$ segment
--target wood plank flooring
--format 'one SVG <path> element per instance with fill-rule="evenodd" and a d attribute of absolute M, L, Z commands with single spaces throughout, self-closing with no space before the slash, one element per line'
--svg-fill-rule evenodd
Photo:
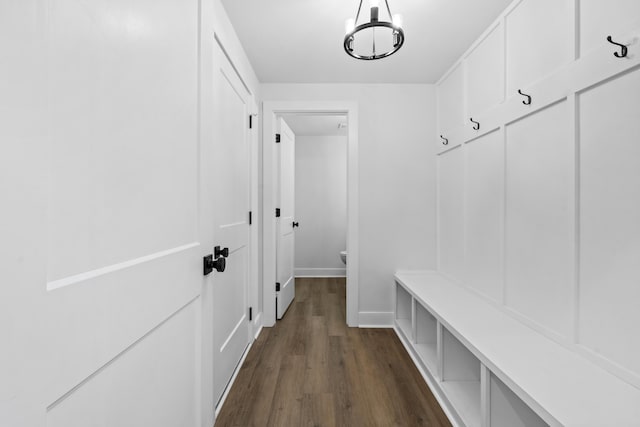
<path fill-rule="evenodd" d="M 253 345 L 246 359 L 215 423 L 216 427 L 281 426 L 450 426 L 449 422 L 392 329 L 369 329 L 347 328 L 345 318 L 345 279 L 324 278 L 318 279 L 298 279 L 296 281 L 296 297 L 283 319 L 272 328 L 265 328 Z"/>

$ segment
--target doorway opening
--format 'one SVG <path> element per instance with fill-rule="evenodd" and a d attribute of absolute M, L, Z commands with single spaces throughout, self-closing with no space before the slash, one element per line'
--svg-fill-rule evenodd
<path fill-rule="evenodd" d="M 276 306 L 277 296 L 276 285 L 279 281 L 277 265 L 278 253 L 278 239 L 283 237 L 289 222 L 284 223 L 286 229 L 280 229 L 278 211 L 281 199 L 280 188 L 281 182 L 280 165 L 281 147 L 276 144 L 276 134 L 280 132 L 281 121 L 296 127 L 300 123 L 307 121 L 320 123 L 335 120 L 335 125 L 345 135 L 346 169 L 346 244 L 334 254 L 337 263 L 326 267 L 314 267 L 322 270 L 311 271 L 300 263 L 296 274 L 303 276 L 322 274 L 333 275 L 346 274 L 346 324 L 351 327 L 358 327 L 358 205 L 358 161 L 357 104 L 348 102 L 319 103 L 307 102 L 264 102 L 263 107 L 263 201 L 263 249 L 262 253 L 263 289 L 263 325 L 268 327 L 274 325 L 278 315 Z M 344 250 L 348 255 L 348 261 L 345 266 L 340 260 L 340 253 Z M 296 222 L 303 228 L 303 223 L 296 218 L 291 221 L 292 229 Z"/>
<path fill-rule="evenodd" d="M 281 320 L 295 296 L 295 287 L 302 283 L 331 283 L 342 297 L 341 306 L 345 309 L 347 209 L 347 158 L 348 126 L 346 114 L 283 114 L 278 121 L 280 138 L 278 160 L 278 198 L 281 216 L 277 219 L 276 258 L 276 318 Z M 320 278 L 325 280 L 309 280 L 312 278 Z"/>

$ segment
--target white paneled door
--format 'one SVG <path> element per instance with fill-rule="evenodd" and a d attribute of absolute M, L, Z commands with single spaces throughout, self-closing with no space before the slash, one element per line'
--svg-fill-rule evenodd
<path fill-rule="evenodd" d="M 250 340 L 250 323 L 248 317 L 250 167 L 249 105 L 250 95 L 230 63 L 216 45 L 214 76 L 214 122 L 216 126 L 214 137 L 214 151 L 211 159 L 214 166 L 212 181 L 205 185 L 212 187 L 213 200 L 215 207 L 213 215 L 214 229 L 214 241 L 218 250 L 214 250 L 214 258 L 224 258 L 226 266 L 224 272 L 214 272 L 213 289 L 213 364 L 214 402 L 219 402 Z"/>
<path fill-rule="evenodd" d="M 277 243 L 276 270 L 277 284 L 276 311 L 277 319 L 281 319 L 294 298 L 295 294 L 294 261 L 294 206 L 295 188 L 294 184 L 295 178 L 295 136 L 284 120 L 280 119 L 280 141 L 278 145 L 279 173 L 278 186 L 279 216 L 277 220 Z"/>
<path fill-rule="evenodd" d="M 199 296 L 202 283 L 202 250 L 198 233 L 198 51 L 198 0 L 136 1 L 123 0 L 82 2 L 21 0 L 0 2 L 0 268 L 0 427 L 169 427 L 198 425 L 200 403 L 198 353 Z"/>

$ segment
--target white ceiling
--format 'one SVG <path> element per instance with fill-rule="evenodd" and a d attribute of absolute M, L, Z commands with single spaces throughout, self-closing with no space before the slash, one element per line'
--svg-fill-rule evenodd
<path fill-rule="evenodd" d="M 221 0 L 261 83 L 434 83 L 468 48 L 475 39 L 487 28 L 512 0 L 388 0 L 392 13 L 403 14 L 406 41 L 403 47 L 391 57 L 374 61 L 362 61 L 351 58 L 343 51 L 344 23 L 347 18 L 354 18 L 360 0 Z M 363 0 L 363 13 L 368 16 L 368 0 Z"/>
<path fill-rule="evenodd" d="M 339 127 L 339 124 L 347 124 L 347 117 L 343 115 L 295 115 L 283 115 L 284 120 L 296 136 L 346 136 L 348 132 L 348 127 Z"/>

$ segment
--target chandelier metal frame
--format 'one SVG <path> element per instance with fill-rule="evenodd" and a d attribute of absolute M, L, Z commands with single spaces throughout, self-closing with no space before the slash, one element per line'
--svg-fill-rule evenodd
<path fill-rule="evenodd" d="M 405 39 L 404 32 L 400 25 L 394 25 L 393 22 L 379 20 L 379 7 L 371 7 L 370 21 L 357 25 L 361 12 L 363 0 L 360 1 L 354 24 L 354 28 L 345 35 L 343 44 L 345 52 L 352 57 L 361 60 L 373 60 L 385 58 L 392 55 L 400 49 L 404 43 Z M 388 28 L 392 29 L 393 44 L 393 48 L 389 51 L 378 54 L 376 51 L 375 36 L 373 37 L 372 46 L 372 55 L 363 55 L 357 54 L 354 50 L 355 35 L 361 31 L 366 29 L 373 28 L 374 33 L 376 27 Z M 393 16 L 390 10 L 387 0 L 384 0 L 389 19 L 393 21 Z"/>

